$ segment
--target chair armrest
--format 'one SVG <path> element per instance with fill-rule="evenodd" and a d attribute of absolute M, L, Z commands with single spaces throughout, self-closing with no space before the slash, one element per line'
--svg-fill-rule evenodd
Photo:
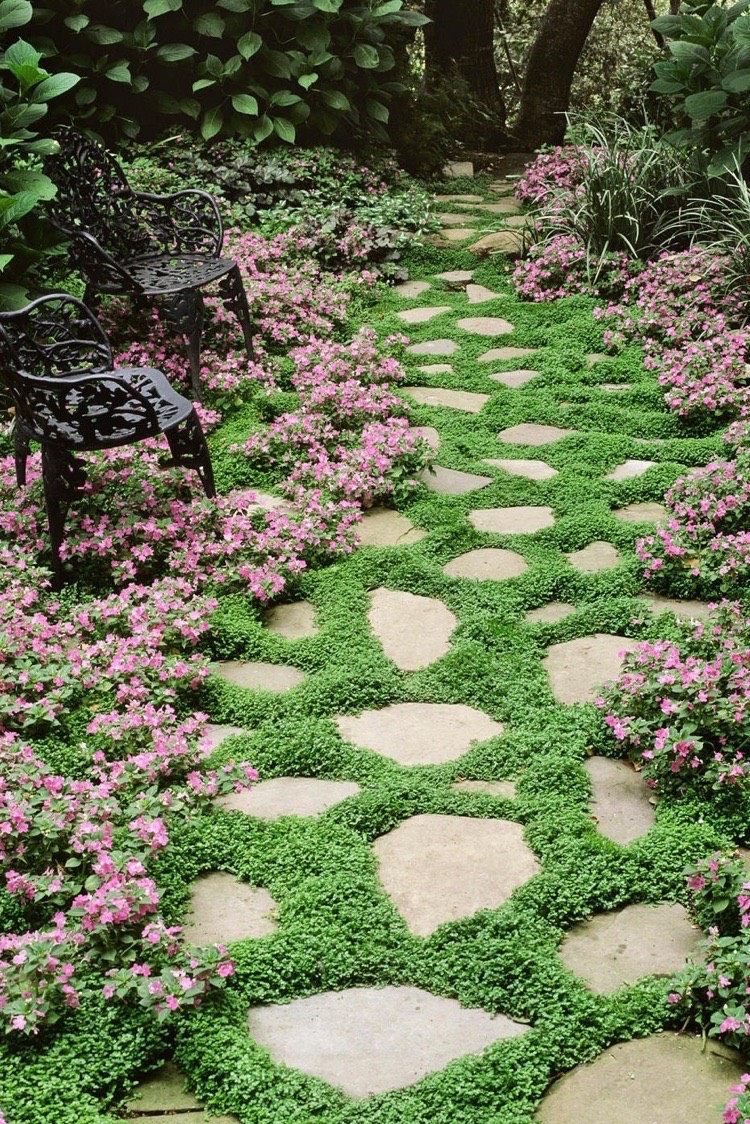
<path fill-rule="evenodd" d="M 106 250 L 95 236 L 86 230 L 75 228 L 69 228 L 66 232 L 78 246 L 78 252 L 82 260 L 84 274 L 95 276 L 98 281 L 102 280 L 106 283 L 109 279 L 119 282 L 121 287 L 133 289 L 140 291 L 142 287 L 120 263 Z M 110 276 L 103 275 L 103 267 Z M 92 266 L 87 268 L 89 261 Z"/>
<path fill-rule="evenodd" d="M 48 439 L 73 445 L 84 443 L 90 447 L 127 442 L 157 435 L 161 430 L 158 414 L 148 395 L 114 371 L 52 376 L 42 376 L 21 372 L 16 375 L 14 398 L 19 412 L 26 426 L 41 440 Z M 76 442 L 76 434 L 82 439 Z"/>
<path fill-rule="evenodd" d="M 152 234 L 157 236 L 168 251 L 210 253 L 218 257 L 222 249 L 224 237 L 223 223 L 215 199 L 208 193 L 199 189 L 190 188 L 167 194 L 140 192 L 133 193 L 141 218 L 146 221 Z"/>

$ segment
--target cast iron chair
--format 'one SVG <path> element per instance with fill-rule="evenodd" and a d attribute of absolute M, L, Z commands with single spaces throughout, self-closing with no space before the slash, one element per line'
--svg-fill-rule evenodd
<path fill-rule="evenodd" d="M 52 131 L 60 151 L 46 160 L 45 170 L 58 188 L 48 210 L 51 222 L 71 240 L 71 259 L 86 281 L 85 302 L 95 309 L 102 294 L 126 294 L 142 307 L 160 298 L 171 325 L 186 336 L 194 396 L 200 401 L 200 350 L 204 316 L 203 288 L 215 282 L 226 306 L 235 314 L 241 326 L 248 355 L 252 356 L 252 323 L 246 294 L 237 262 L 221 256 L 224 234 L 221 218 L 215 200 L 204 191 L 189 188 L 166 196 L 133 191 L 118 163 L 101 145 L 66 126 Z"/>
<path fill-rule="evenodd" d="M 14 439 L 16 476 L 19 487 L 26 484 L 26 465 L 31 439 L 41 444 L 43 485 L 51 546 L 55 589 L 61 586 L 64 578 L 60 550 L 68 506 L 79 496 L 86 481 L 85 463 L 76 453 L 118 447 L 165 434 L 172 454 L 167 462 L 196 470 L 207 497 L 216 495 L 212 466 L 203 430 L 192 403 L 174 391 L 164 374 L 152 368 L 114 369 L 111 347 L 100 323 L 84 303 L 67 294 L 50 294 L 34 301 L 21 310 L 0 314 L 0 374 L 8 388 L 15 411 Z"/>

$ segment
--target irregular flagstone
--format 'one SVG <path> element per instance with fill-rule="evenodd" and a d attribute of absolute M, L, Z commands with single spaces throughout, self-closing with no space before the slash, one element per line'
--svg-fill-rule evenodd
<path fill-rule="evenodd" d="M 504 372 L 499 372 L 489 375 L 490 379 L 511 389 L 518 389 L 534 379 L 540 373 L 536 371 L 528 369 L 519 369 L 519 370 Z"/>
<path fill-rule="evenodd" d="M 205 729 L 204 740 L 206 747 L 206 753 L 211 753 L 216 749 L 228 738 L 232 736 L 247 734 L 247 730 L 237 726 L 232 725 L 214 724 L 208 723 Z"/>
<path fill-rule="evenodd" d="M 460 213 L 440 212 L 437 217 L 442 226 L 463 226 L 466 224 L 468 216 L 465 212 Z"/>
<path fill-rule="evenodd" d="M 501 295 L 482 285 L 470 284 L 466 286 L 466 293 L 469 304 L 478 304 L 497 299 Z"/>
<path fill-rule="evenodd" d="M 620 509 L 613 511 L 613 515 L 617 518 L 628 523 L 660 522 L 666 519 L 668 515 L 667 509 L 662 504 L 654 502 L 631 503 Z"/>
<path fill-rule="evenodd" d="M 433 306 L 431 307 L 423 307 L 403 310 L 397 314 L 399 319 L 408 324 L 417 324 L 426 322 L 438 316 L 450 311 L 450 306 Z"/>
<path fill-rule="evenodd" d="M 710 617 L 710 603 L 698 600 L 679 600 L 652 593 L 645 593 L 640 595 L 640 599 L 645 603 L 647 608 L 656 613 L 667 611 L 672 612 L 678 620 L 689 621 L 693 620 L 704 621 Z"/>
<path fill-rule="evenodd" d="M 513 800 L 517 794 L 516 786 L 513 782 L 505 780 L 499 781 L 469 780 L 463 780 L 452 783 L 451 788 L 455 791 L 494 796 Z"/>
<path fill-rule="evenodd" d="M 492 203 L 483 203 L 481 207 L 475 209 L 497 215 L 521 215 L 521 206 L 511 195 L 505 198 Z"/>
<path fill-rule="evenodd" d="M 295 640 L 313 637 L 319 633 L 316 623 L 316 611 L 314 606 L 311 602 L 304 600 L 299 602 L 280 604 L 272 607 L 263 613 L 263 620 L 269 631 L 290 640 Z"/>
<path fill-rule="evenodd" d="M 459 345 L 454 341 L 450 339 L 436 339 L 410 345 L 406 349 L 409 353 L 417 355 L 451 355 L 456 353 L 459 349 Z"/>
<path fill-rule="evenodd" d="M 428 374 L 434 374 L 453 373 L 453 367 L 449 364 L 437 363 L 435 364 L 429 364 L 421 365 L 417 368 L 420 372 Z"/>
<path fill-rule="evenodd" d="M 315 816 L 346 799 L 360 792 L 360 786 L 354 782 L 335 781 L 306 777 L 280 777 L 264 781 L 239 793 L 231 793 L 217 799 L 216 804 L 226 810 L 236 810 L 267 821 L 272 821 L 284 816 Z"/>
<path fill-rule="evenodd" d="M 418 297 L 431 288 L 431 285 L 427 282 L 419 280 L 412 280 L 403 282 L 394 286 L 393 292 L 404 299 L 412 299 Z"/>
<path fill-rule="evenodd" d="M 273 915 L 277 907 L 275 902 L 267 890 L 251 886 L 226 872 L 216 872 L 199 877 L 193 885 L 189 915 L 182 931 L 186 942 L 200 946 L 217 943 L 221 944 L 251 938 L 259 938 L 274 933 L 278 927 Z"/>
<path fill-rule="evenodd" d="M 412 933 L 424 937 L 431 935 L 440 925 L 469 917 L 481 910 L 498 908 L 539 869 L 536 858 L 524 842 L 522 825 L 506 820 L 488 820 L 461 816 L 426 814 L 412 817 L 387 834 L 375 840 L 373 846 L 378 863 L 380 881 Z"/>
<path fill-rule="evenodd" d="M 526 620 L 530 623 L 557 623 L 575 612 L 575 606 L 571 604 L 563 602 L 551 602 L 546 605 L 540 607 L 536 609 L 528 611 L 525 615 Z"/>
<path fill-rule="evenodd" d="M 437 245 L 447 242 L 457 242 L 464 241 L 477 233 L 476 228 L 470 227 L 450 227 L 442 230 L 438 236 L 435 236 L 434 241 Z"/>
<path fill-rule="evenodd" d="M 368 749 L 394 760 L 404 766 L 440 764 L 461 758 L 474 743 L 487 741 L 502 734 L 505 728 L 483 712 L 462 704 L 410 703 L 397 703 L 381 709 L 366 711 L 357 716 L 341 715 L 335 719 L 339 732 L 344 739 L 362 748 Z"/>
<path fill-rule="evenodd" d="M 504 221 L 504 227 L 508 228 L 517 229 L 525 228 L 530 230 L 532 226 L 532 223 L 529 216 L 524 214 L 508 214 Z"/>
<path fill-rule="evenodd" d="M 592 1119 L 592 1105 L 596 1120 L 610 1124 L 716 1124 L 721 1105 L 726 1101 L 730 1085 L 738 1080 L 743 1070 L 740 1057 L 710 1043 L 704 1051 L 700 1037 L 665 1034 L 610 1046 L 592 1063 L 579 1067 L 555 1082 L 542 1102 L 535 1118 L 538 1124 L 581 1124 Z"/>
<path fill-rule="evenodd" d="M 361 546 L 401 546 L 413 544 L 426 537 L 427 532 L 415 526 L 405 515 L 391 509 L 377 508 L 366 512 L 357 530 Z"/>
<path fill-rule="evenodd" d="M 501 230 L 483 236 L 479 240 L 467 248 L 479 256 L 487 256 L 494 253 L 503 253 L 509 256 L 518 256 L 523 250 L 523 237 L 520 232 L 512 230 Z"/>
<path fill-rule="evenodd" d="M 385 655 L 404 671 L 412 671 L 425 668 L 444 656 L 450 650 L 450 637 L 458 623 L 454 614 L 439 600 L 402 591 L 379 588 L 371 592 L 371 603 L 368 618 L 372 631 L 381 644 Z"/>
<path fill-rule="evenodd" d="M 172 1061 L 167 1062 L 137 1085 L 125 1107 L 128 1112 L 154 1113 L 181 1112 L 201 1109 L 199 1102 L 185 1087 L 186 1083 L 185 1076 Z"/>
<path fill-rule="evenodd" d="M 519 347 L 500 347 L 491 349 L 479 356 L 478 361 L 484 362 L 507 361 L 525 357 L 536 353 L 536 349 Z"/>
<path fill-rule="evenodd" d="M 668 903 L 656 905 L 636 904 L 614 912 L 599 914 L 587 921 L 572 928 L 561 945 L 560 954 L 565 965 L 583 979 L 594 992 L 606 994 L 646 976 L 672 975 L 685 967 L 686 961 L 695 953 L 697 944 L 702 935 L 691 923 L 684 906 Z"/>
<path fill-rule="evenodd" d="M 649 460 L 629 459 L 615 467 L 612 471 L 605 476 L 604 479 L 615 481 L 619 481 L 638 477 L 646 472 L 651 468 L 656 466 L 657 462 Z"/>
<path fill-rule="evenodd" d="M 462 1056 L 478 1054 L 498 1041 L 520 1035 L 529 1028 L 504 1016 L 461 1007 L 459 1003 L 410 986 L 388 986 L 381 988 L 364 987 L 335 992 L 327 992 L 283 1004 L 251 1007 L 247 1018 L 251 1038 L 269 1050 L 273 1060 L 328 1082 L 354 1098 L 363 1098 L 410 1086 Z"/>
<path fill-rule="evenodd" d="M 566 554 L 569 563 L 576 569 L 585 573 L 595 573 L 615 566 L 619 563 L 620 555 L 616 548 L 610 543 L 603 541 L 595 541 L 580 550 Z"/>
<path fill-rule="evenodd" d="M 556 470 L 544 462 L 531 459 L 504 459 L 485 459 L 485 463 L 501 469 L 513 475 L 537 481 L 550 479 L 558 474 Z"/>
<path fill-rule="evenodd" d="M 224 1115 L 216 1116 L 201 1110 L 195 1110 L 175 1114 L 171 1113 L 164 1115 L 150 1113 L 144 1116 L 127 1116 L 128 1124 L 240 1124 L 237 1117 Z"/>
<path fill-rule="evenodd" d="M 479 413 L 489 399 L 489 395 L 464 391 L 418 386 L 405 386 L 401 389 L 421 404 L 431 406 L 440 406 L 464 411 L 470 413 Z"/>
<path fill-rule="evenodd" d="M 431 491 L 441 494 L 450 495 L 462 495 L 483 488 L 492 483 L 491 478 L 448 468 L 439 465 L 435 465 L 419 474 L 419 478 L 427 487 Z"/>
<path fill-rule="evenodd" d="M 503 196 L 514 195 L 515 189 L 514 184 L 504 180 L 502 181 L 495 181 L 489 185 L 489 190 L 493 192 L 494 194 Z"/>
<path fill-rule="evenodd" d="M 650 799 L 650 791 L 641 775 L 626 761 L 594 756 L 584 763 L 591 782 L 592 792 L 591 813 L 601 834 L 622 845 L 627 845 L 648 832 L 655 821 L 655 811 Z"/>
<path fill-rule="evenodd" d="M 602 686 L 618 677 L 624 661 L 621 653 L 633 651 L 637 642 L 622 636 L 598 633 L 593 635 L 553 645 L 549 648 L 543 663 L 548 674 L 553 694 L 558 702 L 569 705 L 595 701 Z"/>
<path fill-rule="evenodd" d="M 575 430 L 548 425 L 542 425 L 531 423 L 523 423 L 501 430 L 497 437 L 505 443 L 536 447 L 556 442 L 575 433 Z"/>
<path fill-rule="evenodd" d="M 586 355 L 585 359 L 587 367 L 592 367 L 612 357 L 604 353 L 591 353 Z"/>
<path fill-rule="evenodd" d="M 531 534 L 553 526 L 555 521 L 554 514 L 549 506 L 520 506 L 514 507 L 482 509 L 469 512 L 469 520 L 478 531 L 500 534 Z"/>
<path fill-rule="evenodd" d="M 457 327 L 472 334 L 483 336 L 497 336 L 512 333 L 514 329 L 513 325 L 505 319 L 496 317 L 470 317 L 457 320 Z"/>
<path fill-rule="evenodd" d="M 440 446 L 440 434 L 436 428 L 428 426 L 416 426 L 412 428 L 412 432 L 423 439 L 432 449 L 437 450 Z"/>
<path fill-rule="evenodd" d="M 476 580 L 505 580 L 522 575 L 528 570 L 528 565 L 522 556 L 512 551 L 493 548 L 481 548 L 462 554 L 445 565 L 442 569 L 447 576 Z"/>
<path fill-rule="evenodd" d="M 447 178 L 473 178 L 474 174 L 474 164 L 470 161 L 451 161 L 443 169 L 443 175 Z"/>
<path fill-rule="evenodd" d="M 438 279 L 443 281 L 447 285 L 452 288 L 463 288 L 464 284 L 470 282 L 474 275 L 474 271 L 462 270 L 453 270 L 444 272 L 436 275 Z"/>
<path fill-rule="evenodd" d="M 483 202 L 483 196 L 474 194 L 439 194 L 434 197 L 439 202 L 453 202 L 468 203 Z"/>
<path fill-rule="evenodd" d="M 279 693 L 292 689 L 305 681 L 306 676 L 293 666 L 253 661 L 222 661 L 212 665 L 212 669 L 226 681 L 240 687 L 256 690 L 262 690 Z"/>

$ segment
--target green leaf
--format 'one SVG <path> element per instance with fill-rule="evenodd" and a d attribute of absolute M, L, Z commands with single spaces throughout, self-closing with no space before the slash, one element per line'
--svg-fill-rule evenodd
<path fill-rule="evenodd" d="M 222 38 L 226 27 L 224 19 L 220 16 L 214 13 L 208 12 L 200 15 L 194 20 L 192 25 L 194 30 L 199 34 L 207 37 L 218 38 Z"/>
<path fill-rule="evenodd" d="M 128 84 L 132 81 L 132 76 L 129 67 L 128 61 L 121 60 L 106 70 L 105 73 L 106 77 L 115 82 Z"/>
<path fill-rule="evenodd" d="M 63 72 L 45 79 L 33 88 L 31 94 L 32 100 L 36 102 L 46 102 L 65 93 L 80 82 L 80 76 L 71 73 Z"/>
<path fill-rule="evenodd" d="M 387 106 L 380 102 L 374 99 L 367 99 L 365 105 L 367 113 L 373 119 L 386 124 L 389 120 L 390 112 Z"/>
<path fill-rule="evenodd" d="M 253 6 L 253 0 L 217 0 L 217 7 L 236 13 L 243 13 L 251 10 Z"/>
<path fill-rule="evenodd" d="M 684 101 L 685 110 L 693 120 L 705 120 L 724 109 L 728 100 L 726 92 L 715 90 L 710 90 L 690 95 Z"/>
<path fill-rule="evenodd" d="M 317 10 L 328 13 L 338 13 L 341 8 L 343 0 L 313 0 L 313 5 Z"/>
<path fill-rule="evenodd" d="M 750 69 L 743 69 L 734 71 L 723 79 L 721 84 L 723 89 L 731 93 L 743 93 L 750 90 Z"/>
<path fill-rule="evenodd" d="M 251 95 L 244 93 L 232 96 L 232 105 L 236 112 L 252 116 L 257 116 L 259 111 L 259 106 L 256 98 Z"/>
<path fill-rule="evenodd" d="M 274 130 L 280 139 L 288 143 L 294 143 L 296 135 L 296 131 L 294 126 L 291 121 L 282 117 L 274 118 L 273 125 Z"/>
<path fill-rule="evenodd" d="M 306 90 L 310 88 L 314 83 L 318 81 L 319 77 L 318 72 L 311 72 L 301 75 L 298 79 L 298 83 Z"/>
<path fill-rule="evenodd" d="M 261 60 L 263 67 L 267 73 L 279 78 L 288 79 L 291 77 L 291 67 L 290 60 L 287 54 L 283 52 L 274 50 L 265 50 Z"/>
<path fill-rule="evenodd" d="M 38 68 L 42 56 L 35 48 L 23 39 L 19 39 L 6 50 L 2 57 L 2 67 L 11 71 L 20 80 L 22 72 L 28 71 L 37 73 L 37 81 L 42 77 L 46 77 L 48 72 Z"/>
<path fill-rule="evenodd" d="M 165 14 L 181 10 L 183 6 L 183 0 L 144 0 L 143 9 L 149 19 L 152 19 Z"/>
<path fill-rule="evenodd" d="M 289 107 L 298 103 L 301 99 L 299 95 L 295 94 L 288 90 L 281 90 L 274 93 L 270 100 L 272 105 L 282 107 Z"/>
<path fill-rule="evenodd" d="M 223 125 L 223 114 L 220 107 L 214 107 L 205 114 L 201 123 L 201 134 L 204 139 L 208 140 L 217 135 L 220 131 Z"/>
<path fill-rule="evenodd" d="M 187 44 L 177 43 L 163 45 L 157 50 L 156 55 L 158 58 L 166 62 L 177 62 L 192 57 L 197 53 L 195 48 Z"/>
<path fill-rule="evenodd" d="M 325 90 L 321 92 L 321 99 L 331 108 L 342 111 L 346 111 L 350 109 L 351 105 L 348 98 L 341 91 L 335 90 Z"/>
<path fill-rule="evenodd" d="M 373 14 L 375 17 L 379 17 L 399 11 L 403 8 L 403 0 L 386 0 L 386 2 L 380 4 L 374 9 Z"/>
<path fill-rule="evenodd" d="M 87 27 L 90 22 L 90 17 L 82 13 L 68 17 L 64 20 L 64 24 L 69 28 L 75 32 L 80 31 Z"/>
<path fill-rule="evenodd" d="M 30 22 L 33 15 L 32 4 L 27 0 L 1 0 L 0 5 L 0 32 L 22 26 Z"/>
<path fill-rule="evenodd" d="M 378 50 L 369 44 L 357 43 L 354 49 L 354 58 L 357 66 L 363 69 L 374 69 L 378 67 L 380 60 Z"/>
<path fill-rule="evenodd" d="M 86 34 L 87 38 L 98 45 L 112 45 L 123 41 L 125 37 L 121 31 L 102 25 L 96 25 L 88 28 Z"/>
<path fill-rule="evenodd" d="M 271 135 L 274 131 L 274 125 L 270 118 L 264 113 L 259 119 L 253 131 L 253 137 L 257 143 L 261 143 Z"/>
<path fill-rule="evenodd" d="M 260 35 L 251 31 L 240 37 L 236 44 L 237 50 L 244 59 L 248 60 L 254 56 L 263 45 L 263 41 Z"/>
<path fill-rule="evenodd" d="M 400 24 L 404 26 L 419 27 L 424 26 L 432 21 L 427 17 L 419 12 L 411 11 L 404 11 L 393 18 L 392 22 Z"/>
<path fill-rule="evenodd" d="M 192 86 L 193 93 L 216 85 L 216 79 L 210 78 L 205 79 L 200 79 L 194 82 Z"/>

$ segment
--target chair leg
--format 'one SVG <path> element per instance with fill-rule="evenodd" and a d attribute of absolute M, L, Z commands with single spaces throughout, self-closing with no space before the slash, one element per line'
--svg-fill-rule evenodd
<path fill-rule="evenodd" d="M 60 551 L 64 537 L 64 530 L 67 511 L 70 503 L 85 480 L 82 464 L 69 451 L 50 445 L 43 445 L 42 450 L 42 475 L 52 557 L 53 581 L 53 588 L 57 590 L 61 588 L 64 582 L 64 574 Z"/>
<path fill-rule="evenodd" d="M 219 290 L 226 307 L 232 311 L 238 320 L 243 332 L 244 341 L 247 353 L 250 358 L 254 356 L 253 333 L 253 326 L 246 292 L 239 267 L 235 266 L 219 283 Z"/>
<path fill-rule="evenodd" d="M 206 496 L 212 499 L 216 494 L 215 483 L 210 453 L 201 424 L 194 410 L 183 423 L 165 432 L 174 463 L 195 470 L 198 474 Z"/>
<path fill-rule="evenodd" d="M 27 479 L 27 475 L 26 470 L 27 460 L 30 450 L 30 444 L 28 438 L 24 432 L 18 418 L 16 418 L 14 426 L 14 457 L 16 477 L 17 483 L 19 487 L 26 485 Z"/>
<path fill-rule="evenodd" d="M 200 358 L 205 309 L 204 299 L 200 290 L 190 289 L 180 293 L 166 304 L 165 309 L 168 320 L 180 333 L 186 336 L 193 397 L 202 402 L 202 388 L 200 374 Z"/>

